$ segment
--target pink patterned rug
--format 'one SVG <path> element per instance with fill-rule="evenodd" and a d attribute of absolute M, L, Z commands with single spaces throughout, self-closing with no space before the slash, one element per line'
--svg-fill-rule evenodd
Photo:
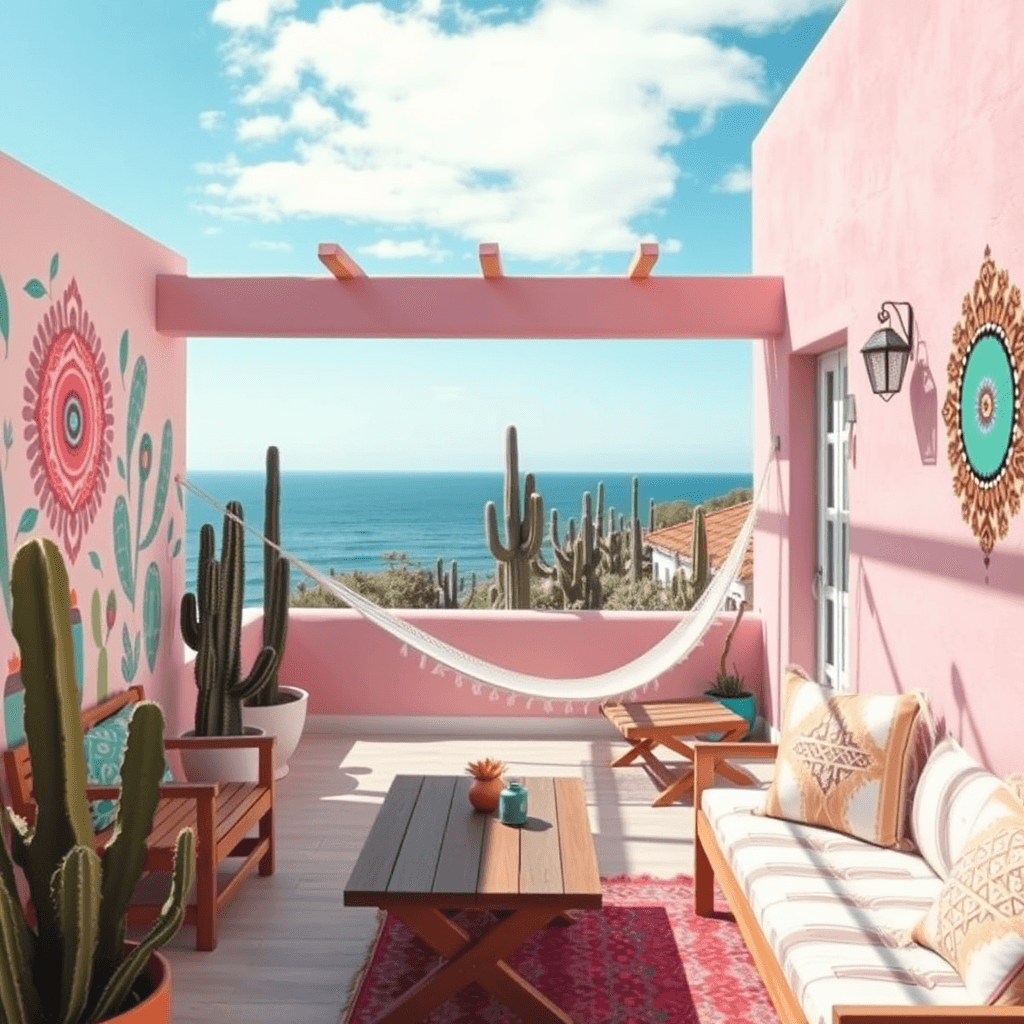
<path fill-rule="evenodd" d="M 621 876 L 603 879 L 604 904 L 601 910 L 572 912 L 577 921 L 570 928 L 549 927 L 523 945 L 508 961 L 518 972 L 582 1024 L 777 1024 L 777 1017 L 737 927 L 716 887 L 716 917 L 700 918 L 693 913 L 692 878 L 681 875 L 673 879 Z M 388 915 L 355 992 L 341 1019 L 341 1024 L 371 1024 L 402 993 L 440 963 L 440 958 L 398 920 Z M 475 983 L 433 1011 L 424 1024 L 509 1024 L 520 1020 Z M 474 934 L 489 922 L 486 912 L 461 912 L 455 920 Z"/>

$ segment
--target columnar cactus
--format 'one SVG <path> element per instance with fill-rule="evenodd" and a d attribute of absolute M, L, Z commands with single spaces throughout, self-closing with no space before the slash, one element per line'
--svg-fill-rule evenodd
<path fill-rule="evenodd" d="M 169 895 L 152 927 L 129 956 L 124 951 L 126 910 L 141 876 L 164 768 L 162 712 L 157 704 L 146 701 L 136 704 L 129 723 L 128 742 L 121 769 L 122 786 L 112 838 L 98 856 L 85 790 L 86 772 L 69 622 L 68 578 L 59 550 L 51 541 L 35 538 L 20 547 L 12 573 L 12 630 L 21 650 L 25 703 L 25 723 L 37 808 L 34 827 L 5 810 L 11 833 L 11 856 L 0 842 L 0 1016 L 10 1024 L 86 1024 L 107 1019 L 133 1005 L 132 989 L 152 952 L 173 937 L 184 919 L 185 903 L 194 878 L 195 836 L 188 828 L 178 834 Z M 24 871 L 38 920 L 34 930 L 23 918 L 10 855 Z"/>
<path fill-rule="evenodd" d="M 535 492 L 533 474 L 527 474 L 525 481 L 524 510 L 520 511 L 517 438 L 516 427 L 508 426 L 506 434 L 506 470 L 504 492 L 506 542 L 504 546 L 499 542 L 495 504 L 489 501 L 485 507 L 485 531 L 491 553 L 499 564 L 498 587 L 504 598 L 505 607 L 511 609 L 530 608 L 530 578 L 531 566 L 540 548 L 543 525 L 543 502 L 540 494 Z"/>
<path fill-rule="evenodd" d="M 278 447 L 269 446 L 266 456 L 265 514 L 264 535 L 271 543 L 264 543 L 264 595 L 263 640 L 264 646 L 272 646 L 277 653 L 278 659 L 266 682 L 250 699 L 250 705 L 264 707 L 279 704 L 278 672 L 286 641 L 290 583 L 289 584 L 290 562 L 279 553 L 280 541 L 280 464 Z"/>
<path fill-rule="evenodd" d="M 639 477 L 634 477 L 632 481 L 632 509 L 630 533 L 630 582 L 638 583 L 644 574 L 644 569 L 649 567 L 649 557 L 645 559 L 639 516 Z"/>
<path fill-rule="evenodd" d="M 438 600 L 438 607 L 446 609 L 456 609 L 460 606 L 458 596 L 459 592 L 458 569 L 457 561 L 453 560 L 450 574 L 443 571 L 443 559 L 439 558 L 437 562 L 436 573 Z"/>
<path fill-rule="evenodd" d="M 214 559 L 214 531 L 210 523 L 201 527 L 197 585 L 198 596 L 186 592 L 181 602 L 181 628 L 184 641 L 196 652 L 195 677 L 198 693 L 195 717 L 195 733 L 200 736 L 242 735 L 241 702 L 257 693 L 266 683 L 279 662 L 279 644 L 283 644 L 286 616 L 274 619 L 282 635 L 272 635 L 257 657 L 249 676 L 241 678 L 240 651 L 242 609 L 244 589 L 244 514 L 240 502 L 229 502 L 223 525 L 222 557 L 220 563 Z M 287 603 L 287 562 L 275 568 L 275 579 L 281 601 Z"/>
<path fill-rule="evenodd" d="M 675 605 L 682 609 L 689 609 L 693 606 L 707 587 L 710 575 L 705 510 L 703 506 L 697 506 L 693 513 L 693 541 L 691 561 L 691 572 L 688 578 L 683 568 L 676 572 L 671 581 L 671 590 Z"/>

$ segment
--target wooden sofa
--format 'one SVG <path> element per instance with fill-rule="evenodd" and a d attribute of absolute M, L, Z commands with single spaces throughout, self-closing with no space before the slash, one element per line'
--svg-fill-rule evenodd
<path fill-rule="evenodd" d="M 775 760 L 778 745 L 765 743 L 695 744 L 694 804 L 696 819 L 694 854 L 694 889 L 696 914 L 707 917 L 713 914 L 714 881 L 718 880 L 782 1024 L 808 1024 L 808 1018 L 793 991 L 771 943 L 766 936 L 733 872 L 729 859 L 719 845 L 712 822 L 702 808 L 704 793 L 713 787 L 717 765 L 726 758 Z M 897 1020 L 907 1020 L 919 1024 L 943 1024 L 1024 1019 L 1024 1010 L 1020 1007 L 971 1006 L 837 1005 L 833 1007 L 832 1024 L 885 1024 Z"/>
<path fill-rule="evenodd" d="M 198 745 L 258 747 L 259 777 L 257 783 L 163 784 L 147 848 L 144 872 L 165 874 L 171 872 L 176 836 L 182 828 L 191 827 L 196 833 L 196 879 L 194 897 L 186 909 L 185 924 L 196 927 L 196 949 L 207 951 L 217 947 L 217 914 L 258 865 L 259 875 L 272 875 L 275 865 L 274 809 L 275 801 L 274 756 L 275 736 L 257 737 L 171 738 L 164 741 L 165 749 L 181 749 Z M 12 809 L 31 824 L 35 819 L 30 758 L 26 742 L 4 752 L 4 763 Z M 127 704 L 144 700 L 143 687 L 134 686 L 81 713 L 83 732 L 122 709 Z M 129 924 L 147 924 L 157 917 L 161 903 L 134 902 L 127 913 Z M 86 796 L 91 800 L 118 798 L 118 786 L 86 786 Z M 221 881 L 218 870 L 227 858 L 243 858 Z M 102 850 L 112 834 L 113 824 L 96 835 L 97 849 Z M 166 886 L 155 891 L 156 899 L 166 899 Z M 258 836 L 246 837 L 249 832 L 258 829 Z M 139 889 L 147 888 L 145 875 Z"/>

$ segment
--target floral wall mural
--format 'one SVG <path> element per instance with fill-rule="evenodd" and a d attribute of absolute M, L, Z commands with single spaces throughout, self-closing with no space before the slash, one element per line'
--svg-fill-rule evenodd
<path fill-rule="evenodd" d="M 0 419 L 3 447 L 0 457 L 0 659 L 6 668 L 2 742 L 7 746 L 23 739 L 23 699 L 18 648 L 11 633 L 10 567 L 17 547 L 31 536 L 49 536 L 60 548 L 69 572 L 72 635 L 80 700 L 86 707 L 133 683 L 143 683 L 148 695 L 169 706 L 168 733 L 175 729 L 182 650 L 172 616 L 183 589 L 182 496 L 168 498 L 172 473 L 184 471 L 184 343 L 155 334 L 152 323 L 155 274 L 185 272 L 185 260 L 0 153 L 0 192 L 23 199 L 0 214 Z M 161 388 L 148 388 L 151 374 Z"/>
<path fill-rule="evenodd" d="M 953 473 L 953 490 L 961 502 L 961 514 L 979 543 L 987 569 L 995 542 L 1007 536 L 1010 520 L 1020 512 L 1024 477 L 1024 421 L 1021 408 L 1021 373 L 1024 368 L 1024 325 L 1019 287 L 1011 282 L 1007 271 L 998 269 L 986 245 L 983 263 L 971 290 L 963 298 L 962 315 L 953 330 L 953 349 L 947 366 L 948 388 L 942 412 L 948 436 L 948 457 Z"/>

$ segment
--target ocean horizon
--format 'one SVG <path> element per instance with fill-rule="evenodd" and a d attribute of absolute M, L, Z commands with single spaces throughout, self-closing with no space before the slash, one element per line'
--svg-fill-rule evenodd
<path fill-rule="evenodd" d="M 386 552 L 404 552 L 412 565 L 433 573 L 440 557 L 447 573 L 454 559 L 467 586 L 474 572 L 479 582 L 494 574 L 494 560 L 489 550 L 484 529 L 484 507 L 489 500 L 496 505 L 499 541 L 505 543 L 503 500 L 504 472 L 356 472 L 283 471 L 281 475 L 281 547 L 323 573 L 384 572 Z M 570 516 L 579 524 L 584 493 L 590 491 L 596 512 L 597 484 L 605 483 L 605 509 L 630 517 L 632 478 L 639 478 L 639 519 L 646 526 L 651 498 L 658 504 L 682 499 L 696 504 L 739 487 L 752 487 L 752 473 L 642 473 L 536 472 L 536 488 L 544 500 L 544 550 L 551 552 L 547 541 L 552 507 L 558 510 L 559 537 L 563 537 Z M 222 505 L 234 500 L 241 501 L 247 524 L 263 529 L 265 476 L 261 471 L 196 471 L 188 474 L 188 479 Z M 215 526 L 217 558 L 220 554 L 222 514 L 185 488 L 187 520 L 186 549 L 186 588 L 195 591 L 200 529 L 206 522 Z M 246 532 L 245 607 L 261 606 L 263 598 L 263 548 L 258 538 Z M 293 567 L 290 582 L 293 593 L 300 581 L 313 584 Z"/>

